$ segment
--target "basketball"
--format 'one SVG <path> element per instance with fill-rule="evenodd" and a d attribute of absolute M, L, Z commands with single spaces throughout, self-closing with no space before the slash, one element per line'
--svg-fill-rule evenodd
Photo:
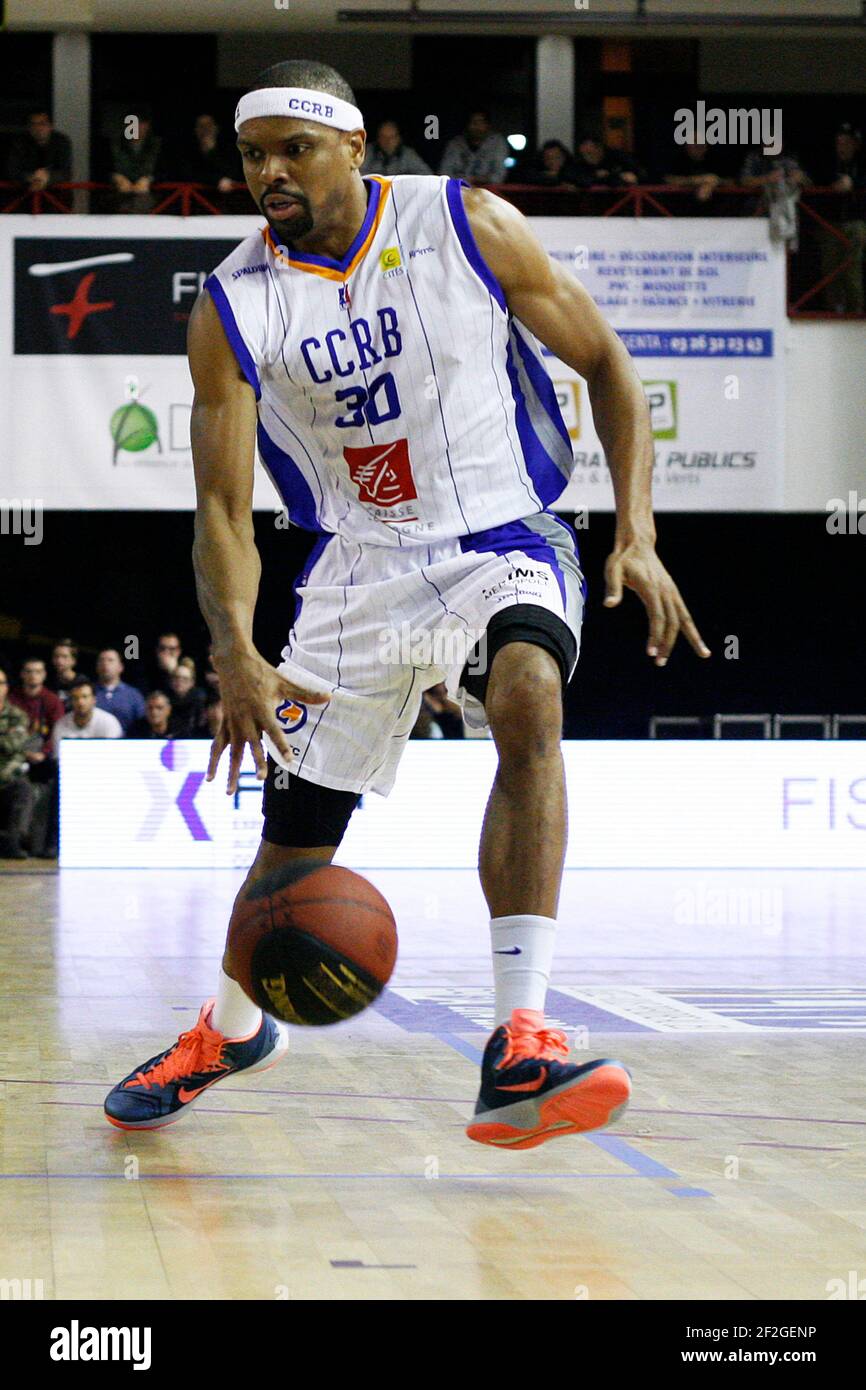
<path fill-rule="evenodd" d="M 397 953 L 396 923 L 387 901 L 369 881 L 346 868 L 307 860 L 282 867 L 258 881 L 234 910 L 227 947 L 230 972 L 253 1001 L 270 1014 L 291 1024 L 319 1027 L 337 1023 L 362 1012 L 378 997 L 392 975 Z"/>

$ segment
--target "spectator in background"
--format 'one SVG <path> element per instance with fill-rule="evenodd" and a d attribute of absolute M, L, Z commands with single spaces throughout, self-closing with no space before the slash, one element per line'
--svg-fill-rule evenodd
<path fill-rule="evenodd" d="M 27 184 L 31 192 L 40 191 L 52 184 L 69 181 L 71 177 L 72 152 L 70 140 L 66 135 L 54 130 L 51 116 L 46 110 L 34 110 L 28 115 L 28 133 L 13 142 L 8 163 L 8 175 L 11 181 Z"/>
<path fill-rule="evenodd" d="M 759 148 L 748 152 L 740 172 L 740 182 L 744 187 L 759 190 L 770 221 L 770 235 L 775 240 L 784 241 L 793 252 L 798 248 L 797 204 L 802 188 L 811 185 L 811 181 L 795 156 L 782 152 L 777 155 L 767 155 Z"/>
<path fill-rule="evenodd" d="M 459 706 L 448 697 L 445 682 L 439 682 L 423 693 L 422 702 L 439 728 L 441 737 L 447 739 L 463 739 L 465 734 L 464 723 Z"/>
<path fill-rule="evenodd" d="M 97 656 L 96 666 L 97 682 L 94 687 L 97 707 L 114 715 L 125 734 L 132 723 L 144 715 L 145 706 L 144 697 L 138 689 L 122 681 L 121 677 L 125 667 L 118 651 L 114 649 L 103 649 Z"/>
<path fill-rule="evenodd" d="M 155 648 L 153 661 L 148 684 L 151 690 L 158 689 L 169 694 L 171 678 L 177 668 L 182 652 L 182 643 L 177 633 L 169 631 L 159 635 Z"/>
<path fill-rule="evenodd" d="M 204 691 L 197 687 L 195 665 L 190 657 L 182 657 L 170 679 L 170 696 L 173 712 L 172 721 L 176 738 L 192 738 L 200 736 L 203 722 L 205 698 Z"/>
<path fill-rule="evenodd" d="M 640 172 L 635 162 L 626 154 L 608 147 L 593 133 L 585 133 L 579 143 L 576 164 L 576 181 L 579 187 L 584 188 L 595 186 L 618 187 L 633 185 L 638 182 Z"/>
<path fill-rule="evenodd" d="M 28 777 L 36 792 L 29 834 L 29 851 L 34 857 L 53 857 L 56 853 L 58 817 L 57 812 L 57 764 L 53 756 L 53 732 L 64 714 L 64 706 L 58 695 L 46 688 L 46 665 L 41 659 L 31 658 L 24 662 L 21 669 L 20 684 L 10 695 L 10 700 L 24 710 L 28 718 L 29 736 L 23 752 L 28 765 Z"/>
<path fill-rule="evenodd" d="M 847 266 L 824 288 L 824 306 L 832 312 L 864 314 L 864 249 L 866 245 L 866 161 L 863 156 L 861 132 L 846 121 L 835 131 L 833 156 L 822 180 L 837 193 L 850 195 L 840 202 L 838 228 L 849 241 L 847 245 L 822 228 L 820 235 L 822 277 L 830 274 L 844 261 L 850 257 Z"/>
<path fill-rule="evenodd" d="M 19 686 L 12 690 L 10 697 L 11 702 L 21 708 L 27 716 L 30 736 L 25 754 L 26 759 L 30 766 L 30 776 L 35 781 L 47 781 L 53 778 L 53 768 L 50 760 L 52 751 L 52 733 L 56 723 L 64 716 L 64 706 L 58 695 L 48 689 L 45 684 L 46 676 L 45 661 L 31 657 L 22 664 Z"/>
<path fill-rule="evenodd" d="M 214 117 L 206 112 L 196 116 L 192 139 L 188 147 L 183 153 L 180 163 L 180 179 L 211 186 L 224 193 L 232 190 L 233 183 L 242 179 L 237 151 L 230 151 L 222 147 L 219 141 L 220 128 Z"/>
<path fill-rule="evenodd" d="M 779 187 L 787 183 L 794 187 L 801 188 L 812 184 L 808 174 L 802 169 L 796 156 L 782 152 L 777 155 L 765 155 L 760 147 L 748 152 L 743 162 L 740 173 L 740 182 L 744 187 L 751 188 Z"/>
<path fill-rule="evenodd" d="M 407 174 L 432 175 L 431 169 L 414 149 L 403 144 L 401 132 L 397 123 L 392 120 L 385 120 L 378 126 L 375 142 L 368 147 L 362 171 L 365 174 L 376 174 L 389 176 Z"/>
<path fill-rule="evenodd" d="M 79 677 L 70 693 L 70 712 L 57 721 L 52 732 L 52 750 L 55 760 L 59 755 L 59 743 L 65 739 L 105 739 L 122 738 L 123 732 L 120 724 L 113 714 L 96 707 L 96 697 L 93 683 L 86 677 Z"/>
<path fill-rule="evenodd" d="M 209 698 L 214 693 L 218 694 L 220 689 L 220 681 L 219 674 L 216 669 L 213 662 L 213 643 L 209 642 L 207 652 L 207 662 L 204 676 L 205 690 Z"/>
<path fill-rule="evenodd" d="M 442 730 L 433 718 L 432 711 L 422 698 L 417 717 L 409 735 L 410 740 L 429 739 L 439 740 L 443 738 Z"/>
<path fill-rule="evenodd" d="M 124 210 L 139 210 L 146 205 L 143 200 L 150 192 L 156 173 L 157 164 L 161 150 L 161 140 L 153 134 L 150 114 L 140 107 L 137 112 L 124 118 L 124 129 L 110 142 L 111 160 L 111 181 L 118 193 L 132 196 L 122 204 Z M 130 135 L 125 134 L 129 127 Z"/>
<path fill-rule="evenodd" d="M 29 829 L 34 803 L 34 790 L 27 777 L 28 766 L 24 752 L 30 733 L 27 716 L 21 708 L 12 704 L 8 697 L 9 687 L 6 672 L 0 669 L 0 858 L 20 860 L 29 857 L 20 842 Z"/>
<path fill-rule="evenodd" d="M 561 188 L 569 190 L 576 190 L 578 185 L 578 171 L 572 154 L 562 142 L 554 139 L 546 141 L 539 151 L 536 162 L 526 172 L 525 179 L 527 183 L 552 188 Z"/>
<path fill-rule="evenodd" d="M 201 735 L 215 739 L 222 724 L 222 702 L 218 691 L 212 688 L 207 691 L 204 710 L 204 725 L 201 731 Z"/>
<path fill-rule="evenodd" d="M 68 708 L 68 696 L 72 685 L 79 675 L 77 668 L 78 648 L 71 639 L 63 639 L 54 645 L 51 656 L 53 675 L 49 687 L 57 693 L 64 705 L 64 709 Z"/>
<path fill-rule="evenodd" d="M 172 708 L 169 696 L 160 690 L 155 690 L 148 695 L 143 716 L 135 720 L 127 731 L 126 736 L 130 738 L 143 739 L 169 739 L 175 737 L 171 723 Z"/>
<path fill-rule="evenodd" d="M 487 112 L 479 109 L 471 112 L 463 133 L 449 141 L 440 164 L 439 173 L 464 179 L 471 184 L 499 184 L 506 180 L 506 161 L 509 152 L 506 138 L 493 129 Z"/>
<path fill-rule="evenodd" d="M 710 156 L 709 147 L 704 142 L 690 142 L 683 145 L 677 145 L 674 155 L 667 160 L 666 168 L 670 171 L 663 174 L 663 182 L 674 187 L 691 188 L 697 201 L 704 203 L 710 199 L 724 176 L 713 167 L 717 156 Z"/>

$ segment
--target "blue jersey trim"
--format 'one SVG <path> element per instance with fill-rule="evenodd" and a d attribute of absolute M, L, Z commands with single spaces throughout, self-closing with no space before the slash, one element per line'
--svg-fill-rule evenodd
<path fill-rule="evenodd" d="M 560 590 L 564 611 L 567 607 L 564 575 L 557 561 L 554 547 L 522 520 L 517 520 L 483 531 L 469 534 L 459 538 L 461 551 L 487 551 L 506 558 L 512 552 L 517 551 L 549 566 L 553 572 Z"/>
<path fill-rule="evenodd" d="M 581 587 L 581 596 L 586 603 L 588 588 L 586 576 L 582 569 L 578 537 L 575 529 L 564 517 L 545 508 L 544 515 L 549 517 L 566 532 L 573 545 L 576 560 L 583 576 Z"/>
<path fill-rule="evenodd" d="M 238 328 L 233 311 L 222 284 L 215 275 L 209 275 L 203 286 L 209 293 L 218 313 L 227 338 L 245 378 L 254 390 L 257 402 L 261 397 L 261 387 L 258 372 L 252 357 Z"/>
<path fill-rule="evenodd" d="M 520 331 L 518 321 L 512 319 L 511 324 L 512 333 L 516 341 L 524 369 L 540 403 L 560 434 L 568 448 L 570 456 L 573 452 L 572 443 L 556 398 L 556 392 L 551 378 L 543 365 L 534 354 Z"/>
<path fill-rule="evenodd" d="M 503 311 L 507 312 L 507 303 L 501 286 L 490 268 L 484 260 L 479 250 L 467 216 L 460 189 L 471 186 L 463 179 L 451 178 L 448 182 L 446 192 L 448 206 L 456 234 L 469 264 Z"/>
<path fill-rule="evenodd" d="M 291 244 L 286 248 L 290 260 L 313 266 L 345 272 L 366 238 L 373 222 L 381 199 L 382 187 L 375 179 L 364 177 L 368 192 L 367 210 L 361 228 L 343 257 L 338 260 L 328 256 L 302 252 Z"/>
<path fill-rule="evenodd" d="M 515 418 L 519 440 L 526 468 L 544 509 L 559 498 L 567 485 L 568 481 L 544 447 L 534 428 L 520 383 L 512 349 L 510 337 L 506 351 L 506 365 L 515 406 Z"/>
<path fill-rule="evenodd" d="M 276 487 L 288 510 L 291 523 L 309 531 L 322 532 L 322 527 L 318 518 L 314 496 L 297 463 L 271 439 L 260 422 L 257 426 L 257 440 L 259 451 Z"/>
<path fill-rule="evenodd" d="M 292 630 L 296 627 L 301 611 L 303 600 L 298 590 L 308 584 L 313 570 L 328 543 L 334 538 L 334 533 L 322 533 L 314 543 L 302 570 L 296 578 L 292 586 L 295 605 L 292 623 Z"/>

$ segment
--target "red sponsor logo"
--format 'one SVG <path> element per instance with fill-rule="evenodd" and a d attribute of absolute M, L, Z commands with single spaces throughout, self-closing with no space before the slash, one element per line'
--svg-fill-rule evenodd
<path fill-rule="evenodd" d="M 389 507 L 416 499 L 417 495 L 408 452 L 408 441 L 404 438 L 389 444 L 377 444 L 358 447 L 344 446 L 343 454 L 348 466 L 351 480 L 359 488 L 359 501 L 383 507 Z"/>
<path fill-rule="evenodd" d="M 65 304 L 57 304 L 50 308 L 50 314 L 67 316 L 67 339 L 75 339 L 87 317 L 91 314 L 113 308 L 115 301 L 104 301 L 94 302 L 89 299 L 89 291 L 95 279 L 95 272 L 90 272 L 79 281 L 72 300 Z"/>

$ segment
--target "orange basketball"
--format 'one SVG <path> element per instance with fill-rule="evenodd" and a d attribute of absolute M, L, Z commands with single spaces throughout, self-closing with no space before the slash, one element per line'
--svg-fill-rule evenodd
<path fill-rule="evenodd" d="M 268 1013 L 288 1023 L 324 1027 L 358 1014 L 376 999 L 392 975 L 397 953 L 396 923 L 387 901 L 372 884 L 348 868 L 299 859 L 258 880 L 234 910 L 228 938 L 228 967 L 250 998 Z"/>

